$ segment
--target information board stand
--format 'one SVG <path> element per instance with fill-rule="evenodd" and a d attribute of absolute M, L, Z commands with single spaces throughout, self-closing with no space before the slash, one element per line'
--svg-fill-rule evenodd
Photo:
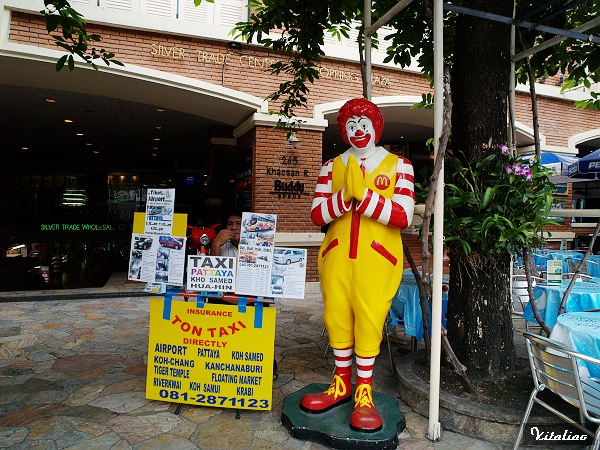
<path fill-rule="evenodd" d="M 150 337 L 146 394 L 147 398 L 159 400 L 170 400 L 178 405 L 174 413 L 179 414 L 182 403 L 198 404 L 236 409 L 236 418 L 240 418 L 241 409 L 271 409 L 272 395 L 272 362 L 274 353 L 275 310 L 267 307 L 276 302 L 272 298 L 248 297 L 220 292 L 184 292 L 179 288 L 168 288 L 163 299 L 151 298 L 151 311 Z M 249 303 L 254 308 L 246 310 Z M 177 297 L 183 297 L 182 301 L 177 301 Z"/>

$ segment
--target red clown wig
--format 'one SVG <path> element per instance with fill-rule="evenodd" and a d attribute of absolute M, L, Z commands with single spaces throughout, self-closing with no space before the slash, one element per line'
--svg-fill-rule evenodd
<path fill-rule="evenodd" d="M 371 120 L 375 130 L 375 144 L 378 142 L 382 135 L 384 120 L 379 108 L 373 103 L 363 98 L 359 98 L 350 100 L 343 105 L 338 112 L 337 119 L 338 129 L 345 142 L 350 145 L 346 131 L 346 123 L 349 118 L 356 116 L 360 117 L 365 116 Z"/>

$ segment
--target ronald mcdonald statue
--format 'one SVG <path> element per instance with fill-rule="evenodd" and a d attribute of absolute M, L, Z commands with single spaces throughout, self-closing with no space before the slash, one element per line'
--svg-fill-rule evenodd
<path fill-rule="evenodd" d="M 324 301 L 324 319 L 335 358 L 335 373 L 333 381 L 325 392 L 304 395 L 301 400 L 301 409 L 310 413 L 322 413 L 354 399 L 354 407 L 350 420 L 350 427 L 355 431 L 376 432 L 382 428 L 382 420 L 375 408 L 372 395 L 372 375 L 375 358 L 379 352 L 385 319 L 402 277 L 403 265 L 403 250 L 400 230 L 408 227 L 412 222 L 414 206 L 414 185 L 413 168 L 409 161 L 375 145 L 382 135 L 383 117 L 377 106 L 363 98 L 350 100 L 342 106 L 337 115 L 338 129 L 350 149 L 323 165 L 318 179 L 311 210 L 312 221 L 319 226 L 330 224 L 319 252 L 318 265 Z M 357 375 L 356 388 L 352 397 L 352 353 L 356 353 Z"/>

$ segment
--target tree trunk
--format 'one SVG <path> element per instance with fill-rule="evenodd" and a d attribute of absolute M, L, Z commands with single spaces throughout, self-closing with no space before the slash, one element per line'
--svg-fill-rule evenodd
<path fill-rule="evenodd" d="M 457 19 L 454 49 L 454 62 L 451 75 L 451 87 L 453 94 L 452 135 L 452 147 L 455 154 L 458 149 L 474 160 L 481 160 L 488 155 L 499 151 L 498 146 L 507 141 L 507 99 L 509 88 L 510 58 L 510 26 L 481 18 L 460 14 Z M 509 290 L 509 273 L 510 255 L 495 256 L 478 249 L 476 243 L 471 243 L 474 252 L 467 257 L 459 248 L 449 248 L 451 263 L 448 311 L 448 338 L 460 361 L 467 365 L 467 372 L 472 378 L 493 377 L 508 373 L 513 369 L 514 361 L 513 334 Z M 476 10 L 512 17 L 513 0 L 464 0 L 462 6 Z"/>
<path fill-rule="evenodd" d="M 462 150 L 479 161 L 492 152 L 497 152 L 499 144 L 507 141 L 507 99 L 509 88 L 510 60 L 510 26 L 489 20 L 461 14 L 457 19 L 454 50 L 454 62 L 451 75 L 451 88 L 453 95 L 452 136 L 452 146 L 454 150 Z M 513 1 L 501 0 L 492 1 L 484 0 L 465 0 L 461 6 L 511 17 L 513 5 Z"/>
<path fill-rule="evenodd" d="M 471 378 L 492 378 L 509 373 L 514 369 L 514 359 L 515 355 L 513 337 L 513 331 L 509 289 L 510 283 L 509 276 L 510 256 L 471 253 L 468 257 L 461 251 L 455 250 L 450 253 L 450 281 L 447 328 L 449 340 L 459 360 L 464 363 Z"/>

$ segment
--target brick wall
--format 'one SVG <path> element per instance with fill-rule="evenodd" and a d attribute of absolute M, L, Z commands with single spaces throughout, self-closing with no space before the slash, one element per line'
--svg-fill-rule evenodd
<path fill-rule="evenodd" d="M 284 75 L 274 76 L 269 74 L 264 67 L 271 61 L 280 57 L 274 53 L 261 48 L 244 46 L 240 52 L 226 48 L 228 43 L 89 24 L 89 32 L 100 34 L 103 40 L 102 46 L 116 53 L 116 58 L 125 63 L 159 70 L 201 80 L 264 98 L 276 90 L 279 84 L 287 79 Z M 582 131 L 599 128 L 598 112 L 574 108 L 571 102 L 538 96 L 541 133 L 546 136 L 548 145 L 567 146 L 567 138 Z M 321 76 L 311 88 L 307 111 L 297 113 L 309 117 L 313 105 L 361 96 L 360 71 L 357 64 L 324 58 L 321 65 Z M 432 91 L 428 81 L 419 74 L 386 68 L 373 67 L 374 78 L 373 96 L 421 95 Z M 49 48 L 58 49 L 47 32 L 42 17 L 13 11 L 9 37 L 10 42 Z M 532 128 L 531 105 L 528 93 L 516 93 L 516 120 Z M 269 108 L 276 110 L 279 106 L 272 101 Z"/>
<path fill-rule="evenodd" d="M 318 260 L 318 252 L 320 247 L 308 247 L 307 261 L 306 278 L 306 282 L 314 282 L 319 281 L 317 264 Z"/>
<path fill-rule="evenodd" d="M 321 139 L 322 133 L 318 131 L 300 131 L 295 134 L 301 142 L 299 148 L 293 149 L 287 140 L 286 131 L 279 129 L 272 129 L 266 126 L 256 126 L 256 146 L 253 163 L 254 186 L 253 205 L 253 212 L 273 212 L 278 214 L 277 231 L 302 233 L 311 232 L 320 232 L 319 228 L 314 226 L 310 219 L 310 209 L 313 195 L 321 165 Z M 285 191 L 291 182 L 295 189 L 302 189 L 303 191 Z"/>
<path fill-rule="evenodd" d="M 575 109 L 572 102 L 545 97 L 538 96 L 537 101 L 540 126 L 540 133 L 546 137 L 546 144 L 552 146 L 558 146 L 567 147 L 569 137 L 588 130 L 592 130 L 600 128 L 600 117 L 597 111 L 593 111 L 586 109 Z M 515 117 L 518 122 L 533 129 L 533 125 L 531 105 L 531 100 L 529 94 L 517 93 L 516 98 Z"/>
<path fill-rule="evenodd" d="M 124 63 L 163 71 L 201 80 L 264 98 L 276 90 L 279 84 L 287 79 L 285 75 L 273 76 L 266 71 L 266 67 L 271 61 L 281 57 L 272 52 L 261 48 L 244 46 L 241 51 L 228 49 L 227 43 L 134 30 L 88 24 L 88 32 L 98 34 L 103 38 L 102 47 L 115 53 L 117 59 Z M 297 113 L 310 117 L 313 105 L 362 96 L 359 66 L 354 63 L 323 59 L 320 70 L 321 76 L 312 87 L 307 110 Z M 418 74 L 382 68 L 373 68 L 373 96 L 420 95 L 431 91 L 428 81 Z M 48 48 L 59 49 L 47 32 L 42 17 L 13 12 L 9 36 L 11 42 Z M 270 110 L 278 110 L 278 104 L 270 101 Z"/>
<path fill-rule="evenodd" d="M 311 204 L 321 164 L 322 133 L 318 131 L 302 130 L 295 133 L 301 144 L 294 150 L 288 141 L 286 131 L 265 126 L 256 126 L 256 140 L 253 164 L 253 212 L 277 213 L 277 231 L 289 233 L 320 233 L 320 228 L 313 225 L 310 216 Z M 307 281 L 317 281 L 317 256 L 318 247 L 314 248 L 309 247 L 307 270 Z M 289 191 L 290 185 L 301 190 Z"/>
<path fill-rule="evenodd" d="M 125 63 L 159 70 L 201 80 L 264 98 L 276 90 L 279 84 L 287 79 L 285 75 L 274 76 L 269 74 L 265 67 L 271 61 L 281 57 L 273 52 L 256 47 L 243 46 L 241 51 L 227 49 L 227 43 L 214 41 L 88 24 L 89 32 L 100 34 L 103 40 L 102 46 L 116 53 L 116 58 Z M 546 136 L 548 145 L 566 146 L 568 137 L 583 131 L 599 128 L 598 112 L 586 110 L 576 110 L 571 102 L 544 97 L 538 97 L 541 133 Z M 313 105 L 361 96 L 360 71 L 357 64 L 324 58 L 321 65 L 321 76 L 311 88 L 307 110 L 296 112 L 301 115 L 310 116 Z M 386 68 L 374 67 L 373 96 L 419 95 L 432 92 L 428 81 L 419 74 Z M 56 49 L 53 39 L 47 33 L 42 17 L 17 12 L 13 12 L 9 36 L 11 42 Z M 528 93 L 516 93 L 516 120 L 532 128 L 531 105 Z M 270 101 L 270 110 L 276 110 L 279 105 Z"/>
<path fill-rule="evenodd" d="M 422 267 L 422 263 L 421 242 L 418 236 L 406 235 L 402 236 L 403 243 L 408 249 L 412 258 L 414 262 L 417 267 Z M 444 273 L 449 274 L 449 260 L 445 258 L 443 264 L 443 268 Z M 407 259 L 405 254 L 404 258 L 403 265 L 404 270 L 410 270 L 410 266 Z M 430 267 L 433 268 L 433 254 L 431 254 L 430 259 Z M 432 237 L 430 235 L 429 244 L 432 245 Z"/>

